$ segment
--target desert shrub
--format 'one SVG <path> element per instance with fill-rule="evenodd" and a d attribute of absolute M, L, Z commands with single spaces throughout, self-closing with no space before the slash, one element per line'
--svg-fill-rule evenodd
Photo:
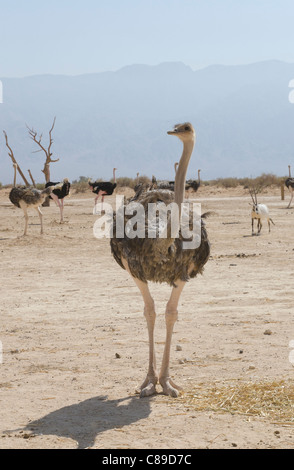
<path fill-rule="evenodd" d="M 128 187 L 132 189 L 139 183 L 151 183 L 151 181 L 147 176 L 143 175 L 138 178 L 121 177 L 116 179 L 117 185 L 117 187 Z"/>
<path fill-rule="evenodd" d="M 265 188 L 271 186 L 280 186 L 282 182 L 283 182 L 285 178 L 281 177 L 271 174 L 264 174 L 254 178 L 247 177 L 241 178 L 228 177 L 224 178 L 218 178 L 214 180 L 202 181 L 203 186 L 214 186 L 226 188 L 226 189 L 231 188 L 235 188 L 241 185 L 245 189 L 256 187 Z"/>
<path fill-rule="evenodd" d="M 72 189 L 75 190 L 76 193 L 82 193 L 86 192 L 89 188 L 89 186 L 88 182 L 90 178 L 89 177 L 81 176 L 80 176 L 78 180 L 74 180 L 71 185 Z"/>
<path fill-rule="evenodd" d="M 227 189 L 228 188 L 234 188 L 238 186 L 238 179 L 233 177 L 229 177 L 225 178 L 218 178 L 209 182 L 209 185 L 212 186 L 222 187 Z"/>
<path fill-rule="evenodd" d="M 282 178 L 275 176 L 277 175 L 269 174 L 262 174 L 262 175 L 256 178 L 255 179 L 255 184 L 259 186 L 266 187 L 274 185 L 276 185 L 280 186 Z"/>
<path fill-rule="evenodd" d="M 139 176 L 139 178 L 134 180 L 134 183 L 135 185 L 139 183 L 146 184 L 151 184 L 151 179 L 145 175 L 141 175 L 143 176 Z"/>
<path fill-rule="evenodd" d="M 127 187 L 134 188 L 135 184 L 135 180 L 129 177 L 118 177 L 120 178 L 116 178 L 117 187 Z"/>

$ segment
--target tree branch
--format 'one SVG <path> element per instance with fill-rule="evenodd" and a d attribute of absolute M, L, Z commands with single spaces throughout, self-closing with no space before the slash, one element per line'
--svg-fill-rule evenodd
<path fill-rule="evenodd" d="M 36 185 L 35 181 L 33 177 L 30 169 L 28 169 L 28 172 L 30 176 L 33 186 L 36 187 Z"/>
<path fill-rule="evenodd" d="M 3 133 L 5 137 L 6 145 L 9 151 L 8 150 L 8 154 L 12 160 L 12 161 L 15 166 L 15 164 L 17 165 L 17 169 L 24 182 L 26 186 L 30 186 L 29 182 L 28 182 L 20 168 L 15 158 L 12 150 L 8 143 L 8 138 L 6 133 L 3 129 Z"/>
<path fill-rule="evenodd" d="M 45 154 L 46 158 L 43 170 L 41 171 L 44 173 L 46 182 L 50 181 L 50 163 L 53 163 L 59 161 L 59 157 L 58 159 L 51 159 L 52 155 L 51 148 L 53 142 L 52 133 L 53 130 L 55 125 L 56 117 L 54 117 L 53 123 L 49 131 L 49 144 L 47 149 L 41 144 L 42 138 L 42 134 L 40 134 L 38 138 L 37 133 L 33 128 L 29 128 L 26 124 L 26 126 L 28 129 L 29 134 L 31 138 L 40 148 L 41 149 L 35 152 L 43 151 Z"/>

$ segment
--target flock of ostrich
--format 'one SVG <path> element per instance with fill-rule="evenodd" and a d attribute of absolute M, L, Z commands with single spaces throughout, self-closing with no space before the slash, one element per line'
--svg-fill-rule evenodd
<path fill-rule="evenodd" d="M 180 227 L 182 204 L 187 189 L 192 188 L 195 192 L 200 186 L 200 170 L 198 170 L 198 180 L 192 181 L 186 181 L 186 174 L 195 143 L 195 130 L 190 122 L 174 125 L 172 130 L 168 131 L 168 135 L 175 136 L 181 140 L 183 147 L 181 158 L 175 167 L 175 181 L 157 181 L 153 175 L 151 185 L 138 183 L 135 188 L 135 195 L 131 199 L 141 203 L 146 211 L 149 203 L 176 203 L 178 210 L 178 218 L 179 236 L 175 237 L 171 234 L 170 217 L 167 221 L 167 237 L 145 238 L 129 238 L 126 233 L 121 237 L 116 237 L 116 215 L 114 214 L 113 236 L 110 240 L 111 253 L 120 267 L 128 272 L 142 295 L 144 306 L 144 313 L 147 323 L 149 342 L 149 363 L 146 377 L 141 386 L 140 397 L 149 396 L 156 393 L 156 384 L 160 384 L 164 394 L 177 397 L 181 388 L 171 380 L 169 369 L 171 341 L 174 325 L 177 319 L 177 308 L 182 291 L 187 281 L 202 272 L 210 254 L 210 246 L 204 220 L 206 214 L 201 215 L 201 243 L 196 249 L 183 249 L 183 238 Z M 45 189 L 41 191 L 31 187 L 16 187 L 16 176 L 17 164 L 14 162 L 14 184 L 9 195 L 10 201 L 16 206 L 23 210 L 25 217 L 25 226 L 24 235 L 27 235 L 28 215 L 27 210 L 32 207 L 37 211 L 41 222 L 41 233 L 43 233 L 42 213 L 40 207 L 47 197 L 53 199 L 60 209 L 60 222 L 63 222 L 63 203 L 70 190 L 70 183 L 67 178 L 60 182 L 47 182 Z M 149 281 L 169 284 L 172 290 L 166 306 L 165 314 L 166 330 L 166 338 L 161 366 L 158 373 L 156 362 L 154 343 L 154 331 L 156 315 L 155 310 L 155 304 L 148 286 Z M 250 191 L 252 202 L 252 236 L 254 232 L 254 219 L 258 224 L 258 235 L 261 230 L 263 217 L 267 220 L 269 229 L 272 222 L 267 206 L 257 203 L 257 191 Z M 95 195 L 95 205 L 100 196 L 103 204 L 104 197 L 112 195 L 117 185 L 114 167 L 113 172 L 113 181 L 106 182 L 100 181 L 89 181 L 89 188 Z M 290 208 L 294 191 L 294 179 L 291 175 L 291 170 L 289 165 L 289 175 L 284 184 L 289 190 L 291 195 L 288 208 Z M 129 217 L 125 215 L 125 226 Z"/>

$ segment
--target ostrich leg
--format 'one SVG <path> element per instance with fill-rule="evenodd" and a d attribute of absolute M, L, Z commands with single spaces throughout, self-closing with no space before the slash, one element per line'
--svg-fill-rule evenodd
<path fill-rule="evenodd" d="M 42 213 L 39 207 L 36 207 L 36 209 L 38 213 L 40 219 L 41 227 L 40 233 L 43 234 L 43 222 Z"/>
<path fill-rule="evenodd" d="M 20 200 L 19 203 L 19 204 L 22 209 L 24 213 L 25 221 L 25 226 L 23 236 L 26 236 L 27 234 L 28 221 L 28 217 L 27 206 L 24 201 Z"/>
<path fill-rule="evenodd" d="M 289 203 L 287 207 L 288 208 L 290 208 L 294 193 L 294 188 L 292 188 L 291 194 L 292 192 L 291 197 Z"/>
<path fill-rule="evenodd" d="M 51 195 L 52 198 L 56 204 L 59 208 L 60 212 L 60 223 L 64 222 L 63 221 L 63 207 L 62 207 L 60 202 L 58 196 L 52 192 Z"/>
<path fill-rule="evenodd" d="M 61 223 L 62 223 L 64 222 L 63 217 L 64 201 L 64 199 L 61 199 L 60 204 L 61 204 L 60 207 L 61 219 Z"/>
<path fill-rule="evenodd" d="M 180 280 L 176 282 L 176 287 L 173 287 L 169 300 L 166 307 L 165 317 L 166 321 L 166 339 L 161 369 L 159 379 L 159 381 L 163 389 L 163 394 L 169 395 L 173 397 L 177 397 L 181 388 L 174 384 L 170 378 L 169 373 L 170 352 L 172 335 L 173 333 L 173 328 L 176 321 L 178 313 L 177 309 L 180 296 L 185 285 L 184 281 Z"/>
<path fill-rule="evenodd" d="M 149 365 L 147 375 L 145 380 L 140 388 L 141 391 L 140 396 L 143 397 L 152 395 L 156 393 L 156 384 L 158 381 L 158 375 L 156 371 L 156 363 L 154 343 L 154 331 L 156 315 L 155 311 L 154 302 L 149 290 L 148 284 L 141 281 L 135 278 L 133 278 L 140 291 L 143 298 L 144 304 L 144 315 L 146 319 L 148 331 L 149 345 Z"/>
<path fill-rule="evenodd" d="M 158 381 L 158 375 L 156 371 L 156 363 L 154 343 L 154 331 L 156 315 L 155 310 L 154 301 L 149 291 L 148 284 L 138 279 L 133 277 L 130 273 L 127 262 L 126 260 L 122 259 L 123 264 L 140 290 L 144 303 L 144 315 L 146 319 L 148 331 L 149 345 L 149 365 L 147 374 L 146 378 L 140 388 L 141 391 L 140 396 L 143 397 L 152 395 L 156 393 L 156 384 Z"/>

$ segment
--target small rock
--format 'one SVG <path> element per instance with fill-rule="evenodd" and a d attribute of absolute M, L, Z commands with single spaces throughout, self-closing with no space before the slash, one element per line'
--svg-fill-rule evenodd
<path fill-rule="evenodd" d="M 115 353 L 115 358 L 121 358 L 121 355 L 119 353 Z"/>
<path fill-rule="evenodd" d="M 272 333 L 273 332 L 269 329 L 268 329 L 264 331 L 264 335 L 271 335 Z"/>
<path fill-rule="evenodd" d="M 176 347 L 176 351 L 182 351 L 182 349 L 181 345 L 177 344 Z"/>
<path fill-rule="evenodd" d="M 255 366 L 254 365 L 250 365 L 248 368 L 248 370 L 254 370 L 255 368 Z"/>
<path fill-rule="evenodd" d="M 35 437 L 35 435 L 33 434 L 25 433 L 21 436 L 25 439 L 29 439 Z"/>
<path fill-rule="evenodd" d="M 16 350 L 11 350 L 10 353 L 13 354 L 18 354 L 20 352 L 19 349 L 14 349 Z"/>

